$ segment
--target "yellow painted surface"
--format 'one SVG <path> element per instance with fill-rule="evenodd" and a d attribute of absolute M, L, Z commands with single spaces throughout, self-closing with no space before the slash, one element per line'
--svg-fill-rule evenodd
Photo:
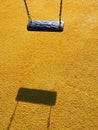
<path fill-rule="evenodd" d="M 98 0 L 63 0 L 63 6 L 62 19 L 65 24 L 63 33 L 49 32 L 28 32 L 26 29 L 27 23 L 28 21 L 25 6 L 23 0 L 2 0 L 0 6 L 0 130 L 98 130 Z M 51 107 L 51 115 L 50 112 L 50 106 L 40 104 L 36 104 L 25 102 L 18 102 L 15 100 L 20 87 L 31 89 L 38 89 L 57 92 L 56 105 Z M 33 19 L 54 20 L 58 19 L 59 11 L 59 0 L 27 0 L 29 10 Z M 16 103 L 17 105 L 16 111 L 15 109 Z"/>

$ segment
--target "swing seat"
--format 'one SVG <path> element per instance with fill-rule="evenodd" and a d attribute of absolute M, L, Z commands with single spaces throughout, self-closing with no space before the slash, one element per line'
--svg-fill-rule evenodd
<path fill-rule="evenodd" d="M 28 22 L 27 29 L 29 31 L 44 31 L 57 32 L 62 32 L 64 27 L 64 23 L 62 20 L 61 22 L 57 21 L 50 21 L 36 20 L 31 20 Z"/>

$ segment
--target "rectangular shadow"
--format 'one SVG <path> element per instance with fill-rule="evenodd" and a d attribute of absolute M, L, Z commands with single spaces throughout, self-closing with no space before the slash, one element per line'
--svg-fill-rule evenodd
<path fill-rule="evenodd" d="M 57 93 L 54 91 L 48 91 L 35 89 L 21 88 L 20 88 L 17 95 L 16 100 L 17 101 L 27 102 L 32 103 L 38 104 L 51 105 L 49 106 L 54 105 L 55 105 L 56 101 Z"/>

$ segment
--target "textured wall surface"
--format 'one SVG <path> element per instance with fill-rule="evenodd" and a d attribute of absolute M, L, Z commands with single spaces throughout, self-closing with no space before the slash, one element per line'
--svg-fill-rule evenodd
<path fill-rule="evenodd" d="M 0 8 L 0 130 L 98 130 L 98 0 L 63 0 L 62 10 L 63 8 L 62 16 L 62 20 L 65 22 L 64 31 L 60 33 L 56 32 L 28 32 L 26 28 L 28 20 L 26 11 L 25 6 L 24 0 L 7 0 L 1 1 Z M 27 2 L 32 19 L 49 20 L 59 20 L 59 0 L 27 0 Z M 56 99 L 56 104 L 52 106 L 48 105 L 48 100 L 47 105 L 40 102 L 41 97 L 46 98 L 52 92 L 56 92 L 57 96 L 53 98 Z M 19 100 L 16 100 L 17 95 L 20 88 L 24 88 L 26 90 L 31 90 L 29 97 L 33 95 L 34 100 L 31 98 L 26 100 L 29 93 L 27 92 L 21 91 L 21 95 L 18 99 L 22 98 L 23 102 Z M 34 90 L 32 94 L 32 89 L 37 90 L 36 95 Z M 43 91 L 44 90 L 45 94 L 43 95 Z M 45 103 L 44 100 L 41 101 Z"/>

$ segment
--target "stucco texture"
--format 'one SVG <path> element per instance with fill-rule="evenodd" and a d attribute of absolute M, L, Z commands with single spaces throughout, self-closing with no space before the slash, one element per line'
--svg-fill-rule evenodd
<path fill-rule="evenodd" d="M 26 28 L 27 27 L 28 19 L 26 10 L 24 0 L 2 0 L 0 6 L 0 130 L 98 130 L 98 0 L 63 0 L 62 7 L 62 19 L 64 22 L 64 32 L 28 32 Z M 26 0 L 32 19 L 39 20 L 59 20 L 59 8 L 60 0 Z M 53 105 L 51 101 L 55 99 L 55 103 Z M 22 90 L 19 95 L 20 88 Z M 50 104 L 48 99 L 50 98 Z"/>

